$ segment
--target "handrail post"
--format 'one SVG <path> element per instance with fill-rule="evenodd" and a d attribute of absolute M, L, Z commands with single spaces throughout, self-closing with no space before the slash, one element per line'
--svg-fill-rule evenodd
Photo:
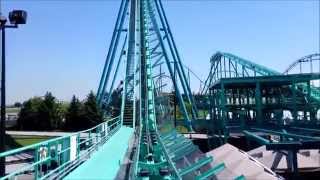
<path fill-rule="evenodd" d="M 36 147 L 34 150 L 34 163 L 38 161 L 39 159 L 38 153 L 39 151 L 39 147 Z M 36 165 L 34 169 L 35 169 L 34 178 L 34 179 L 38 179 L 39 172 L 39 168 L 37 167 L 40 165 Z"/>

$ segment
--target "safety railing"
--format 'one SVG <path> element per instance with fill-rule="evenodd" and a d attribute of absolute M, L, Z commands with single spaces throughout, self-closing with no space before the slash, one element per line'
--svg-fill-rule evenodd
<path fill-rule="evenodd" d="M 119 117 L 116 117 L 100 124 L 92 128 L 82 131 L 74 133 L 71 133 L 65 136 L 52 139 L 28 146 L 0 153 L 0 157 L 5 157 L 6 161 L 6 175 L 0 178 L 0 180 L 9 179 L 17 179 L 21 178 L 26 179 L 42 179 L 63 177 L 83 162 L 90 157 L 90 155 L 109 139 L 121 126 L 121 122 Z M 21 159 L 16 163 L 10 163 L 9 159 Z M 29 157 L 27 158 L 21 158 L 22 157 Z"/>

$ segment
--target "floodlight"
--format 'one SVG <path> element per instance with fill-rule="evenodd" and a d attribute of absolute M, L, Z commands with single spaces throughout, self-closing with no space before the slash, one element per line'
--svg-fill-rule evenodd
<path fill-rule="evenodd" d="M 15 25 L 22 24 L 26 24 L 27 16 L 27 12 L 23 10 L 14 10 L 10 12 L 9 15 L 9 19 L 10 23 Z"/>

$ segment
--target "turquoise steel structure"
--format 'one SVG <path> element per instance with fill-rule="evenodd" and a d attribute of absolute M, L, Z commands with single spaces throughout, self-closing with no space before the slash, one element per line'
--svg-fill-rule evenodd
<path fill-rule="evenodd" d="M 0 157 L 10 157 L 24 152 L 31 153 L 33 163 L 27 163 L 26 168 L 21 168 L 14 172 L 9 172 L 3 179 L 14 178 L 24 176 L 29 172 L 37 179 L 57 178 L 74 179 L 81 177 L 92 178 L 116 178 L 119 174 L 115 172 L 121 172 L 119 164 L 124 157 L 127 149 L 132 152 L 132 162 L 125 168 L 129 170 L 124 177 L 131 179 L 181 179 L 185 177 L 192 177 L 198 179 L 205 179 L 220 172 L 225 168 L 224 164 L 212 167 L 213 158 L 205 155 L 188 139 L 174 131 L 160 132 L 158 125 L 160 118 L 169 118 L 170 114 L 165 114 L 170 107 L 157 99 L 165 92 L 164 83 L 157 83 L 155 79 L 161 77 L 168 77 L 174 88 L 174 92 L 178 100 L 179 108 L 183 115 L 185 126 L 192 132 L 192 119 L 198 119 L 198 110 L 194 101 L 185 71 L 172 34 L 161 0 L 121 0 L 120 7 L 101 78 L 97 94 L 97 101 L 104 111 L 105 122 L 91 129 L 23 148 L 0 154 Z M 113 115 L 109 111 L 113 99 L 114 85 L 118 80 L 120 85 L 116 90 L 121 100 L 120 107 L 111 107 L 120 109 L 120 113 L 113 119 L 107 118 Z M 101 164 L 103 159 L 106 159 L 105 166 L 111 168 L 112 172 L 94 170 L 99 168 L 91 168 L 96 164 Z M 111 156 L 108 147 L 117 151 L 119 156 Z M 129 139 L 132 139 L 134 148 L 128 149 Z M 192 107 L 189 111 L 186 107 L 187 103 Z M 188 161 L 181 165 L 181 160 Z M 122 66 L 124 70 L 120 74 Z"/>
<path fill-rule="evenodd" d="M 274 171 L 278 166 L 282 157 L 285 156 L 287 161 L 288 172 L 292 172 L 297 179 L 298 175 L 298 164 L 297 153 L 302 149 L 319 149 L 319 137 L 320 117 L 319 119 L 320 105 L 319 97 L 320 91 L 320 53 L 312 54 L 295 61 L 282 73 L 273 70 L 229 53 L 218 52 L 212 56 L 210 72 L 201 93 L 210 98 L 210 107 L 208 111 L 210 115 L 210 122 L 208 125 L 208 133 L 214 137 L 218 137 L 210 143 L 216 146 L 227 142 L 230 134 L 234 133 L 238 134 L 242 133 L 246 136 L 247 140 L 253 140 L 257 142 L 261 145 L 266 145 L 266 149 L 274 151 L 276 155 L 271 168 Z M 283 155 L 284 151 L 289 153 Z"/>
<path fill-rule="evenodd" d="M 167 20 L 161 0 L 132 0 L 128 1 L 122 1 L 119 16 L 116 24 L 117 34 L 111 39 L 121 39 L 121 35 L 126 37 L 124 41 L 126 48 L 125 52 L 117 53 L 121 56 L 128 54 L 125 63 L 125 75 L 123 84 L 122 99 L 120 117 L 123 125 L 135 128 L 136 137 L 133 154 L 133 163 L 129 165 L 130 172 L 128 177 L 132 179 L 181 179 L 190 173 L 199 172 L 192 176 L 202 178 L 211 176 L 223 170 L 223 166 L 215 167 L 211 170 L 209 163 L 213 161 L 212 158 L 206 157 L 197 162 L 184 166 L 177 166 L 176 161 L 195 152 L 202 154 L 190 141 L 181 136 L 178 137 L 183 143 L 172 144 L 163 140 L 162 135 L 159 130 L 158 123 L 160 118 L 169 118 L 163 115 L 166 108 L 171 108 L 161 103 L 157 103 L 156 99 L 163 93 L 161 85 L 159 87 L 155 79 L 160 76 L 165 76 L 170 77 L 179 103 L 180 110 L 183 114 L 185 126 L 192 130 L 191 120 L 197 118 L 197 111 L 188 81 Z M 107 58 L 106 64 L 103 73 L 98 92 L 98 100 L 103 107 L 108 106 L 110 92 L 106 91 L 110 72 L 115 71 L 112 82 L 118 77 L 118 65 L 114 71 L 112 67 L 113 58 Z M 116 54 L 117 48 L 117 43 L 112 41 L 108 54 Z M 206 176 L 198 176 L 202 173 L 197 169 L 207 165 L 210 172 L 203 171 Z M 186 109 L 186 103 L 191 104 L 191 112 Z M 173 130 L 169 135 L 178 136 Z M 127 22 L 127 28 L 122 29 Z M 177 73 L 177 78 L 174 78 L 175 72 Z M 188 151 L 183 152 L 185 147 Z M 109 87 L 113 87 L 112 83 Z M 161 65 L 164 64 L 165 68 Z"/>
<path fill-rule="evenodd" d="M 165 74 L 173 80 L 169 83 L 173 84 L 178 101 L 180 110 L 183 114 L 186 126 L 191 130 L 191 120 L 198 118 L 198 110 L 194 101 L 185 71 L 179 54 L 161 1 L 158 0 L 150 1 L 150 9 L 143 16 L 140 9 L 142 1 L 134 0 L 126 1 L 122 0 L 119 12 L 111 42 L 97 93 L 99 103 L 104 107 L 108 107 L 110 100 L 110 95 L 113 91 L 115 81 L 121 79 L 118 63 L 125 62 L 125 77 L 122 77 L 124 81 L 122 97 L 121 118 L 124 124 L 129 126 L 134 127 L 136 123 L 138 105 L 137 102 L 141 99 L 141 95 L 139 87 L 141 80 L 140 79 L 143 73 L 140 61 L 142 57 L 141 47 L 142 45 L 142 35 L 140 30 L 140 26 L 143 19 L 148 18 L 149 23 L 150 33 L 148 34 L 151 64 L 153 68 L 153 78 L 161 76 L 165 76 Z M 189 113 L 186 107 L 186 103 L 190 104 L 192 108 Z M 118 47 L 121 41 L 125 44 L 122 49 Z M 116 59 L 118 60 L 117 65 L 113 65 Z M 173 78 L 176 71 L 177 73 L 177 78 Z M 155 90 L 162 88 L 163 87 L 156 87 Z M 112 81 L 108 80 L 113 77 Z M 117 54 L 119 58 L 115 58 Z"/>
<path fill-rule="evenodd" d="M 23 178 L 46 179 L 114 179 L 118 178 L 133 179 L 207 179 L 213 177 L 227 168 L 225 162 L 215 163 L 213 157 L 203 153 L 191 141 L 172 129 L 161 129 L 159 125 L 172 116 L 169 103 L 164 103 L 163 97 L 172 91 L 169 86 L 165 89 L 166 84 L 172 84 L 183 118 L 184 125 L 192 132 L 196 124 L 200 124 L 197 104 L 191 92 L 189 80 L 186 75 L 182 61 L 177 49 L 161 0 L 121 0 L 119 10 L 98 89 L 97 94 L 98 103 L 104 111 L 104 118 L 105 122 L 90 129 L 29 146 L 1 153 L 0 157 L 12 158 L 17 155 L 30 155 L 25 166 L 7 174 L 3 179 Z M 214 92 L 214 97 L 220 97 L 215 102 L 219 105 L 207 110 L 211 118 L 220 116 L 219 121 L 227 119 L 226 107 L 230 93 L 224 94 L 226 86 L 218 84 L 225 80 L 237 82 L 241 78 L 249 83 L 254 82 L 257 87 L 251 94 L 261 96 L 260 82 L 265 81 L 264 77 L 272 77 L 295 78 L 295 76 L 286 76 L 280 73 L 229 53 L 217 52 L 211 59 L 211 70 L 201 94 L 207 96 L 211 87 L 218 87 Z M 271 148 L 283 150 L 286 145 L 297 149 L 305 145 L 311 148 L 319 145 L 319 138 L 315 138 L 289 133 L 284 129 L 282 132 L 253 128 L 242 131 L 247 137 Z M 216 125 L 206 118 L 203 122 L 209 131 L 213 124 L 219 132 L 219 136 L 227 139 L 226 124 Z M 262 132 L 279 135 L 282 143 L 274 143 L 253 133 Z M 309 85 L 298 85 L 315 101 L 319 96 L 319 90 L 314 88 Z M 319 54 L 315 54 L 302 59 L 293 64 L 285 73 L 286 74 L 298 64 L 306 61 L 310 62 L 318 60 Z M 300 76 L 305 81 L 317 79 L 320 75 L 305 74 Z M 256 109 L 261 108 L 262 102 L 256 98 Z M 112 114 L 110 109 L 120 109 L 119 114 Z M 306 128 L 302 130 L 314 133 L 320 133 L 315 130 Z M 238 174 L 234 179 L 246 179 L 242 174 Z M 116 98 L 121 100 L 119 105 L 112 104 Z M 161 77 L 170 78 L 166 83 L 162 83 Z M 296 172 L 296 162 L 291 166 Z M 238 96 L 238 101 L 245 101 L 242 97 Z M 306 140 L 315 140 L 311 145 Z M 216 132 L 211 132 L 212 137 L 216 136 Z M 246 98 L 248 107 L 250 98 Z M 114 88 L 118 81 L 120 85 Z M 245 111 L 241 109 L 241 114 Z M 240 105 L 236 103 L 232 105 Z"/>
<path fill-rule="evenodd" d="M 283 112 L 290 113 L 293 118 L 295 123 L 300 123 L 304 125 L 317 123 L 317 114 L 320 104 L 319 76 L 320 70 L 320 54 L 315 53 L 304 57 L 296 61 L 287 68 L 283 74 L 253 62 L 228 53 L 218 52 L 212 56 L 210 72 L 205 82 L 205 85 L 201 92 L 204 96 L 208 96 L 210 87 L 212 89 L 211 96 L 212 113 L 210 116 L 219 119 L 217 120 L 229 119 L 232 121 L 239 119 L 253 120 L 251 124 L 261 126 L 263 121 L 267 119 L 276 119 L 280 122 L 283 122 Z M 300 122 L 296 120 L 303 118 Z M 288 125 L 288 121 L 284 124 Z M 253 121 L 258 121 L 255 124 Z"/>
<path fill-rule="evenodd" d="M 211 65 L 210 69 L 209 74 L 201 91 L 201 94 L 208 94 L 210 86 L 221 78 L 230 78 L 247 77 L 277 75 L 278 75 L 282 74 L 278 72 L 271 69 L 255 63 L 254 62 L 237 56 L 230 53 L 222 52 L 217 52 L 210 58 Z"/>
<path fill-rule="evenodd" d="M 71 133 L 68 135 L 62 137 L 56 138 L 32 145 L 8 151 L 0 154 L 0 157 L 6 157 L 6 161 L 9 158 L 30 157 L 20 161 L 24 162 L 12 171 L 7 172 L 6 176 L 0 178 L 1 180 L 8 179 L 24 178 L 33 179 L 52 179 L 56 178 L 61 179 L 72 170 L 77 167 L 85 161 L 104 144 L 109 141 L 110 138 L 122 128 L 120 119 L 118 117 L 113 119 L 108 120 L 104 123 L 98 125 L 89 129 L 75 133 Z"/>

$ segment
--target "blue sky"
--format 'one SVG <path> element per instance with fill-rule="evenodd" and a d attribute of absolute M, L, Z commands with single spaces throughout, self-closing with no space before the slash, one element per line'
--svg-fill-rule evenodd
<path fill-rule="evenodd" d="M 116 0 L 74 1 L 16 0 L 2 0 L 2 11 L 6 14 L 13 9 L 23 9 L 28 11 L 28 23 L 17 29 L 7 30 L 7 83 L 8 103 L 25 100 L 33 96 L 42 96 L 46 91 L 50 91 L 61 100 L 69 100 L 74 93 L 82 99 L 91 90 L 96 91 L 103 66 L 120 1 Z M 174 36 L 184 62 L 196 73 L 204 79 L 208 73 L 209 67 L 209 57 L 219 50 L 232 53 L 282 72 L 293 61 L 308 54 L 319 52 L 319 1 L 306 0 L 284 1 L 217 1 L 165 0 L 164 4 Z M 198 89 L 198 85 L 192 85 L 194 90 Z"/>

